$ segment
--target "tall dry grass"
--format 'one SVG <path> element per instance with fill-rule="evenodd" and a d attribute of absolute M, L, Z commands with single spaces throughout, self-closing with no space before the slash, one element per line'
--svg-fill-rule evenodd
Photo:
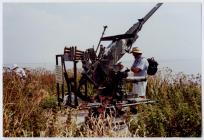
<path fill-rule="evenodd" d="M 135 117 L 128 116 L 125 122 L 129 129 L 129 131 L 122 133 L 119 131 L 115 131 L 118 127 L 114 120 L 115 118 L 110 116 L 106 117 L 102 116 L 98 118 L 90 117 L 85 123 L 77 124 L 76 115 L 78 111 L 77 109 L 67 109 L 63 108 L 60 110 L 57 106 L 55 82 L 54 74 L 43 69 L 39 69 L 31 71 L 26 81 L 22 81 L 14 74 L 7 72 L 3 73 L 3 133 L 4 137 L 82 137 L 128 137 L 132 136 L 141 137 L 185 137 L 189 136 L 194 137 L 201 137 L 201 75 L 186 75 L 182 73 L 177 74 L 173 74 L 171 70 L 168 69 L 164 71 L 158 72 L 156 76 L 150 77 L 148 79 L 147 98 L 160 101 L 158 104 L 152 104 L 138 106 L 138 115 Z M 128 85 L 127 89 L 131 90 L 131 85 Z"/>
<path fill-rule="evenodd" d="M 147 98 L 154 99 L 159 101 L 159 103 L 154 105 L 144 105 L 140 107 L 138 118 L 139 122 L 142 126 L 140 130 L 141 133 L 140 136 L 144 136 L 145 131 L 145 136 L 156 137 L 200 137 L 202 129 L 201 124 L 202 120 L 201 103 L 201 74 L 193 75 L 187 75 L 183 73 L 173 74 L 171 70 L 167 69 L 165 73 L 159 72 L 156 77 L 152 77 L 148 79 Z"/>
<path fill-rule="evenodd" d="M 36 71 L 34 70 L 29 74 L 27 79 L 23 82 L 15 73 L 5 72 L 3 75 L 3 120 L 4 136 L 14 137 L 19 136 L 25 136 L 23 135 L 30 136 L 39 136 L 39 130 L 44 129 L 44 123 L 46 122 L 46 118 L 44 116 L 42 108 L 39 107 L 41 101 L 46 97 L 50 95 L 51 95 L 51 90 L 53 93 L 54 89 L 54 75 L 44 70 L 40 70 Z"/>

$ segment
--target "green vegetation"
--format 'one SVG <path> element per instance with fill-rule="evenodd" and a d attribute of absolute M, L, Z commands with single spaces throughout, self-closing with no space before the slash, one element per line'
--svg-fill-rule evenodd
<path fill-rule="evenodd" d="M 163 136 L 168 137 L 200 137 L 202 129 L 201 128 L 201 75 L 185 75 L 181 73 L 173 75 L 169 69 L 166 74 L 162 79 L 161 73 L 156 76 L 158 77 L 151 77 L 148 84 L 147 97 L 151 99 L 159 100 L 159 103 L 155 105 L 143 105 L 140 109 L 138 118 L 142 123 L 144 130 L 146 136 L 155 137 L 159 137 Z"/>
<path fill-rule="evenodd" d="M 127 122 L 131 136 L 128 133 L 122 134 L 113 131 L 114 126 L 112 123 L 114 118 L 110 117 L 106 118 L 101 117 L 97 119 L 93 118 L 89 118 L 89 121 L 92 126 L 86 124 L 76 125 L 76 119 L 75 115 L 78 110 L 76 109 L 61 109 L 61 111 L 57 105 L 56 94 L 55 78 L 54 74 L 43 69 L 39 69 L 31 71 L 26 81 L 21 81 L 15 74 L 7 72 L 3 73 L 3 133 L 4 137 L 37 137 L 41 136 L 58 137 L 99 137 L 103 136 L 108 137 L 125 137 L 129 136 L 144 137 L 201 137 L 201 82 L 201 75 L 186 75 L 182 73 L 174 74 L 169 70 L 158 72 L 157 75 L 148 78 L 147 98 L 155 100 L 159 100 L 157 104 L 147 104 L 138 106 L 138 113 L 137 117 L 129 117 Z M 131 85 L 128 85 L 126 89 L 131 90 Z M 89 87 L 90 95 L 93 92 Z"/>

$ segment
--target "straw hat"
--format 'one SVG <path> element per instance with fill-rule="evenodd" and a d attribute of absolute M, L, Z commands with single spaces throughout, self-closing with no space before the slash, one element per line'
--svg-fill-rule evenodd
<path fill-rule="evenodd" d="M 135 53 L 142 54 L 142 51 L 137 47 L 133 47 L 131 53 Z"/>

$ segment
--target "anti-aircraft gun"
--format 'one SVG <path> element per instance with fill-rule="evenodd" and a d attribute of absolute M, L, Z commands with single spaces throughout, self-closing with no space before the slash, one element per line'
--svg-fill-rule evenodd
<path fill-rule="evenodd" d="M 73 107 L 77 107 L 79 105 L 78 100 L 79 99 L 88 103 L 89 103 L 90 107 L 97 107 L 101 106 L 104 107 L 116 106 L 123 102 L 128 103 L 123 88 L 124 79 L 127 78 L 128 72 L 131 70 L 127 69 L 125 71 L 121 71 L 123 67 L 118 61 L 122 58 L 125 53 L 130 53 L 131 48 L 133 44 L 138 38 L 138 33 L 142 28 L 144 24 L 155 12 L 163 3 L 159 3 L 149 11 L 143 18 L 139 19 L 137 23 L 132 26 L 125 34 L 103 37 L 105 31 L 108 26 L 104 26 L 104 30 L 101 37 L 96 50 L 94 48 L 90 48 L 85 51 L 81 51 L 74 47 L 69 48 L 65 47 L 64 54 L 60 55 L 56 55 L 56 63 L 58 66 L 58 58 L 61 57 L 62 74 L 64 74 L 63 82 L 64 84 L 64 78 L 67 84 L 67 97 L 66 104 Z M 74 78 L 72 78 L 68 75 L 66 70 L 65 61 L 73 61 L 74 65 Z M 77 70 L 76 66 L 78 61 L 81 61 L 83 70 L 81 73 L 80 81 L 77 84 Z M 62 95 L 60 98 L 60 87 L 58 82 L 57 87 L 59 106 L 64 98 L 64 86 L 62 83 Z M 100 45 L 102 41 L 113 41 L 106 47 Z M 88 86 L 94 90 L 94 94 L 91 95 L 87 93 L 88 91 Z M 147 79 L 138 79 L 142 81 Z"/>

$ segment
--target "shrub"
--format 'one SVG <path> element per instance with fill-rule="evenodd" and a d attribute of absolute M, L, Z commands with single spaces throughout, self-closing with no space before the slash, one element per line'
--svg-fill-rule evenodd
<path fill-rule="evenodd" d="M 54 96 L 47 96 L 47 97 L 43 99 L 40 105 L 40 107 L 44 108 L 42 109 L 56 108 L 57 106 L 57 98 Z"/>
<path fill-rule="evenodd" d="M 172 74 L 170 70 L 166 70 L 166 75 L 164 72 L 163 75 L 159 72 L 156 76 L 148 78 L 147 97 L 148 98 L 159 101 L 159 103 L 155 105 L 141 105 L 138 116 L 138 120 L 144 123 L 145 129 L 142 131 L 146 131 L 146 136 L 153 137 L 200 137 L 201 135 L 201 77 L 199 74 L 196 76 L 190 75 L 186 75 L 182 73 L 176 74 Z"/>

